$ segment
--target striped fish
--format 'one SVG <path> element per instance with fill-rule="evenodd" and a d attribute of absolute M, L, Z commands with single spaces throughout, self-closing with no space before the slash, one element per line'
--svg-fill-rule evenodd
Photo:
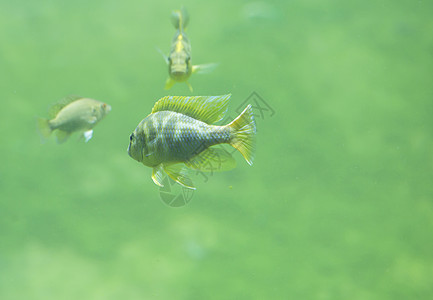
<path fill-rule="evenodd" d="M 247 106 L 241 114 L 229 124 L 222 126 L 210 125 L 224 118 L 231 94 L 219 96 L 195 96 L 191 97 L 167 96 L 157 101 L 152 110 L 151 114 L 141 121 L 131 135 L 128 150 L 128 154 L 134 159 L 153 169 L 152 178 L 155 184 L 163 187 L 163 180 L 166 174 L 175 181 L 187 188 L 196 189 L 183 166 L 196 170 L 209 171 L 209 165 L 213 166 L 213 171 L 224 171 L 234 168 L 236 163 L 232 156 L 226 151 L 221 148 L 211 147 L 220 144 L 229 144 L 238 150 L 246 160 L 248 164 L 252 165 L 254 156 L 256 128 L 251 105 Z"/>
<path fill-rule="evenodd" d="M 188 25 L 189 19 L 186 9 L 182 7 L 182 9 L 173 11 L 171 19 L 174 26 L 177 30 L 173 38 L 170 53 L 168 57 L 161 52 L 168 65 L 169 75 L 165 85 L 165 89 L 169 89 L 177 82 L 185 82 L 192 93 L 193 89 L 187 79 L 194 73 L 207 73 L 213 70 L 218 65 L 214 63 L 199 65 L 192 65 L 191 58 L 191 45 L 189 40 L 184 31 Z"/>

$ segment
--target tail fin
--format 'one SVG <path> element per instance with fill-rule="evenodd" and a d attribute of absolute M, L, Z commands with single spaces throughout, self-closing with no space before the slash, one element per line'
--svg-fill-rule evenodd
<path fill-rule="evenodd" d="M 243 156 L 246 160 L 248 164 L 252 165 L 254 157 L 255 147 L 255 141 L 256 127 L 253 113 L 251 105 L 248 105 L 240 115 L 227 126 L 231 127 L 234 131 L 233 136 L 231 140 L 230 145 L 237 149 Z"/>
<path fill-rule="evenodd" d="M 177 30 L 178 28 L 180 32 L 184 31 L 186 28 L 188 24 L 189 20 L 189 16 L 185 8 L 183 7 L 182 6 L 181 10 L 174 10 L 172 13 L 171 19 L 172 23 Z"/>
<path fill-rule="evenodd" d="M 44 138 L 49 138 L 49 137 L 51 134 L 52 130 L 49 124 L 49 120 L 42 118 L 38 118 L 37 121 L 37 125 L 40 132 Z"/>

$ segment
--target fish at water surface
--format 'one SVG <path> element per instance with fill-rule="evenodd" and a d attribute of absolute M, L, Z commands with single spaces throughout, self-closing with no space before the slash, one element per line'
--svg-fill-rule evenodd
<path fill-rule="evenodd" d="M 211 147 L 220 144 L 229 144 L 239 151 L 250 165 L 252 165 L 255 151 L 255 140 L 256 128 L 251 105 L 247 106 L 242 113 L 229 124 L 221 126 L 210 125 L 221 120 L 227 111 L 230 95 L 220 96 L 195 96 L 191 97 L 167 96 L 157 101 L 152 110 L 151 114 L 142 120 L 130 136 L 130 141 L 127 152 L 134 159 L 153 169 L 152 178 L 156 185 L 163 187 L 163 180 L 166 174 L 172 179 L 184 187 L 195 189 L 193 182 L 188 176 L 184 165 L 191 169 L 205 171 L 215 158 L 219 159 L 217 171 L 224 171 L 234 168 L 236 163 L 232 156 L 226 151 L 220 148 Z"/>
<path fill-rule="evenodd" d="M 171 19 L 174 26 L 177 30 L 173 38 L 171 49 L 169 56 L 166 56 L 161 52 L 168 65 L 169 76 L 165 85 L 165 89 L 169 89 L 177 82 L 185 82 L 192 93 L 193 89 L 188 80 L 192 73 L 208 73 L 215 69 L 217 65 L 216 63 L 212 63 L 199 65 L 192 65 L 191 56 L 191 45 L 185 31 L 189 21 L 189 16 L 185 8 L 182 7 L 182 9 L 173 11 L 172 14 Z"/>
<path fill-rule="evenodd" d="M 86 142 L 92 138 L 94 126 L 108 114 L 111 110 L 111 106 L 105 103 L 93 99 L 76 96 L 69 96 L 52 105 L 49 110 L 49 119 L 41 118 L 37 118 L 37 123 L 40 133 L 46 138 L 48 138 L 54 130 L 58 144 L 66 141 L 73 132 L 82 132 Z"/>

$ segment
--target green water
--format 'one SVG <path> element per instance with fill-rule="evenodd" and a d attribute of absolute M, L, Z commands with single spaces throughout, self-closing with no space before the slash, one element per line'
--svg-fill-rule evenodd
<path fill-rule="evenodd" d="M 228 115 L 235 117 L 246 98 L 255 91 L 274 112 L 257 110 L 257 148 L 254 166 L 248 166 L 239 153 L 235 154 L 237 169 L 205 178 L 199 174 L 193 178 L 198 188 L 186 206 L 176 208 L 166 205 L 151 178 L 151 170 L 131 159 L 126 152 L 131 131 L 149 113 L 155 101 L 166 95 L 192 95 L 185 84 L 177 84 L 169 92 L 163 89 L 168 70 L 156 47 L 168 52 L 174 31 L 168 16 L 182 4 L 174 1 L 161 4 L 143 1 L 0 1 L 0 144 L 0 299 L 427 299 L 433 297 L 433 190 L 431 182 L 433 167 L 432 117 L 433 77 L 433 3 L 428 1 L 238 1 L 183 1 L 191 17 L 187 33 L 192 43 L 193 63 L 220 63 L 215 72 L 190 77 L 195 95 L 232 94 Z M 113 107 L 109 115 L 96 126 L 93 139 L 86 144 L 74 137 L 60 146 L 53 139 L 42 144 L 35 125 L 36 116 L 46 116 L 50 104 L 71 93 L 105 101 Z"/>

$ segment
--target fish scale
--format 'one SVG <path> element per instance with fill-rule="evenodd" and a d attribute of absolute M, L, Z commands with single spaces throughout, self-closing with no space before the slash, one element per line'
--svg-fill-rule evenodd
<path fill-rule="evenodd" d="M 221 143 L 228 143 L 230 138 L 229 129 L 222 126 L 209 125 L 200 121 L 179 113 L 166 111 L 162 111 L 151 115 L 143 121 L 141 125 L 146 138 L 152 136 L 147 125 L 158 123 L 162 124 L 161 129 L 155 136 L 154 140 L 149 139 L 145 139 L 149 152 L 155 151 L 155 157 L 158 162 L 165 161 L 181 161 L 186 160 L 208 148 L 213 145 Z M 154 147 L 149 146 L 154 144 Z"/>

